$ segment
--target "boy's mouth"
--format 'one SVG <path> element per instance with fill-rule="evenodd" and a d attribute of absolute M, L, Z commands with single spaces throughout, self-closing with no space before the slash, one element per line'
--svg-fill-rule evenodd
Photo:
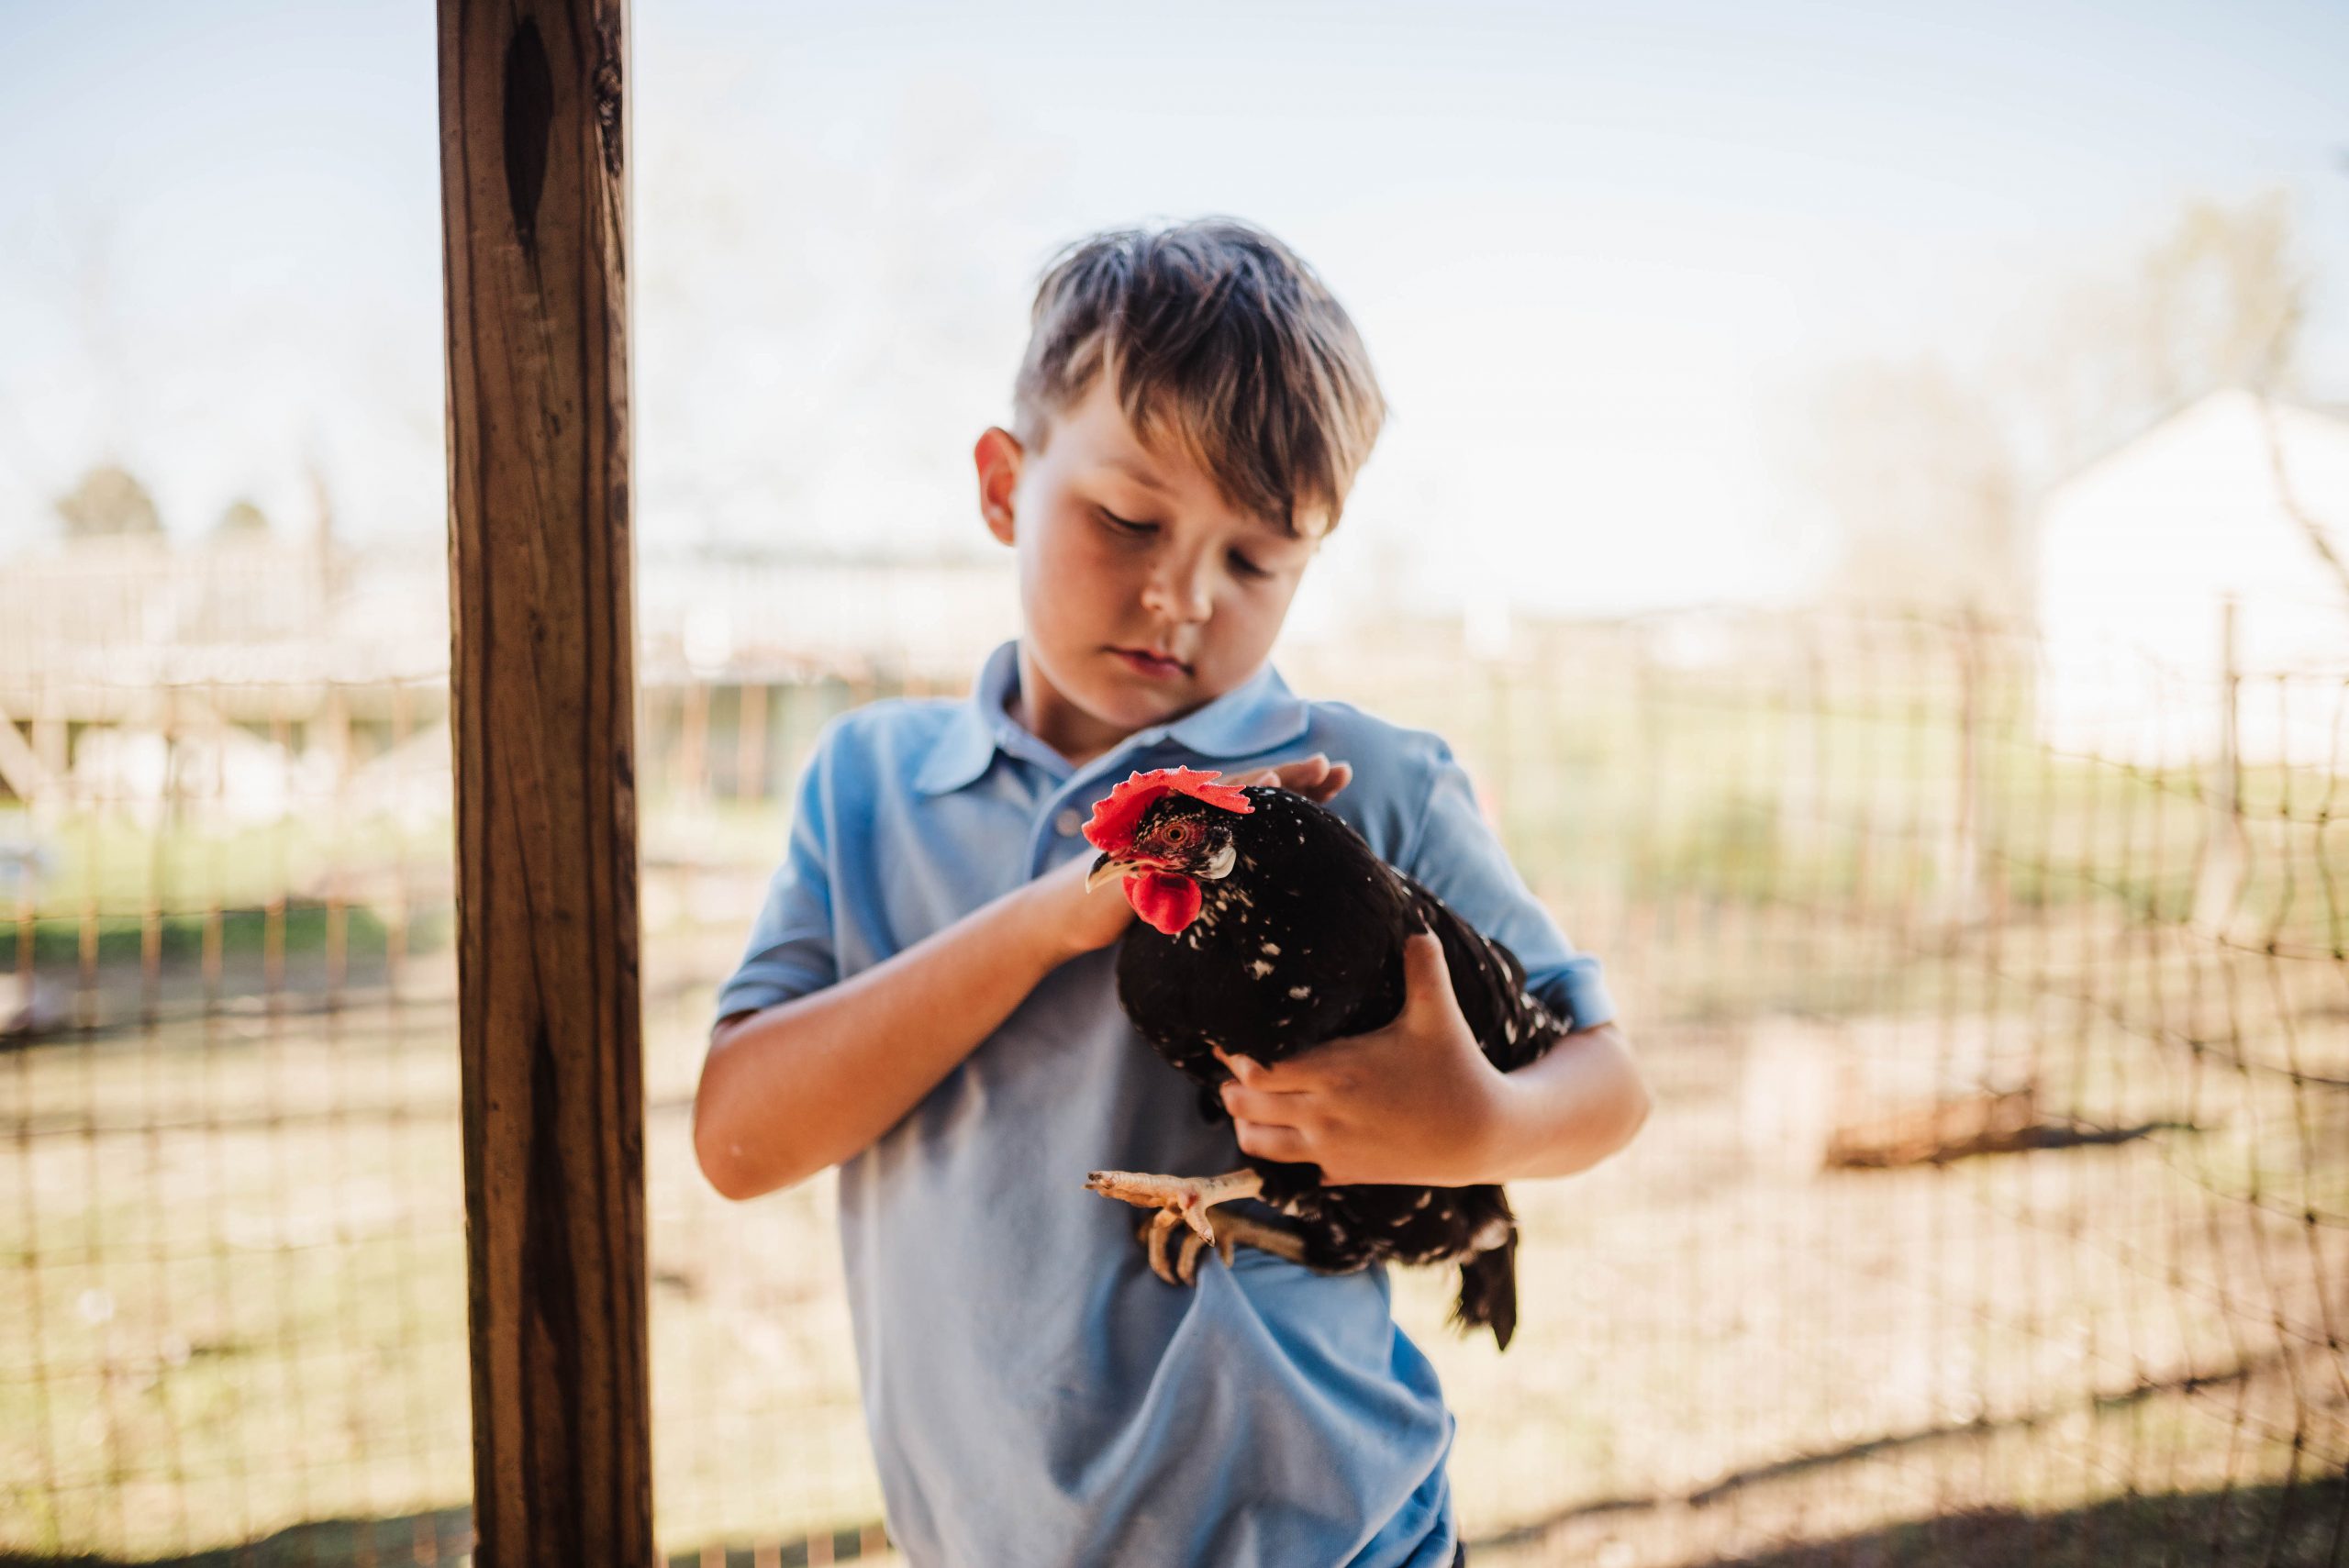
<path fill-rule="evenodd" d="M 1190 673 L 1190 666 L 1186 663 L 1146 650 L 1115 647 L 1111 650 L 1139 673 L 1165 677 Z"/>

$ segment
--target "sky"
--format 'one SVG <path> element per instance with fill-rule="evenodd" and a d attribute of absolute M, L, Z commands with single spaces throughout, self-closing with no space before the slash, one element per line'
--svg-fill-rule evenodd
<path fill-rule="evenodd" d="M 632 8 L 640 545 L 656 554 L 714 546 L 918 555 L 986 550 L 969 480 L 973 438 L 1004 417 L 1035 276 L 1060 243 L 1106 226 L 1224 211 L 1272 228 L 1321 272 L 1362 328 L 1394 414 L 1308 595 L 1398 583 L 1429 603 L 1589 613 L 1801 595 L 1835 548 L 1792 453 L 1821 379 L 1852 363 L 1935 359 L 1964 379 L 2029 342 L 2072 289 L 2121 274 L 2189 200 L 2286 194 L 2312 292 L 2301 374 L 2309 396 L 2349 398 L 2349 12 L 2340 4 L 1445 4 L 801 5 L 674 0 Z M 121 461 L 148 483 L 172 531 L 193 538 L 241 495 L 288 526 L 306 519 L 315 472 L 351 538 L 432 541 L 444 525 L 436 69 L 432 8 L 422 3 L 0 4 L 0 554 L 56 531 L 52 502 L 95 461 Z"/>

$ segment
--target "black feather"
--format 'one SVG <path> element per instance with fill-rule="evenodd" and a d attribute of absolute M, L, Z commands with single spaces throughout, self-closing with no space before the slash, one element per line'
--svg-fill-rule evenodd
<path fill-rule="evenodd" d="M 1174 793 L 1154 803 L 1136 828 L 1141 842 L 1180 818 L 1190 854 L 1203 866 L 1227 843 L 1236 853 L 1227 875 L 1198 879 L 1204 895 L 1199 916 L 1173 937 L 1139 923 L 1125 938 L 1118 966 L 1119 1001 L 1138 1029 L 1163 1058 L 1203 1086 L 1202 1111 L 1219 1118 L 1213 1091 L 1230 1076 L 1213 1049 L 1272 1063 L 1392 1022 L 1405 1001 L 1403 946 L 1410 933 L 1431 929 L 1442 943 L 1455 1000 L 1487 1058 L 1507 1072 L 1540 1058 L 1568 1029 L 1526 989 L 1523 965 L 1507 947 L 1478 933 L 1417 882 L 1382 862 L 1349 824 L 1319 806 L 1286 790 L 1252 787 L 1245 815 Z M 1247 1158 L 1265 1180 L 1264 1200 L 1289 1218 L 1306 1243 L 1308 1265 L 1333 1273 L 1383 1262 L 1461 1264 L 1463 1287 L 1455 1316 L 1464 1326 L 1489 1328 L 1504 1348 L 1516 1327 L 1515 1222 L 1501 1187 L 1322 1186 L 1318 1167 Z"/>

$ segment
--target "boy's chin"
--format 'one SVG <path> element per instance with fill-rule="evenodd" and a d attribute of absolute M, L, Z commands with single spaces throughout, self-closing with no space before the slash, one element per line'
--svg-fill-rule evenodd
<path fill-rule="evenodd" d="M 1098 694 L 1093 711 L 1101 720 L 1127 733 L 1172 721 L 1203 705 L 1208 698 L 1196 690 L 1188 679 L 1139 687 L 1130 684 Z"/>
<path fill-rule="evenodd" d="M 1095 710 L 1101 720 L 1128 733 L 1168 721 L 1198 704 L 1197 697 L 1163 694 L 1153 696 L 1130 693 L 1108 694 Z"/>

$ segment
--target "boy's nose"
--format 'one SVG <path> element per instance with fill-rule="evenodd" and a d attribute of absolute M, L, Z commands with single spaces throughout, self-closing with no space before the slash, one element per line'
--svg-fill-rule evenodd
<path fill-rule="evenodd" d="M 1212 602 L 1204 571 L 1186 572 L 1163 568 L 1151 577 L 1142 595 L 1145 607 L 1174 621 L 1205 621 L 1211 611 Z"/>

